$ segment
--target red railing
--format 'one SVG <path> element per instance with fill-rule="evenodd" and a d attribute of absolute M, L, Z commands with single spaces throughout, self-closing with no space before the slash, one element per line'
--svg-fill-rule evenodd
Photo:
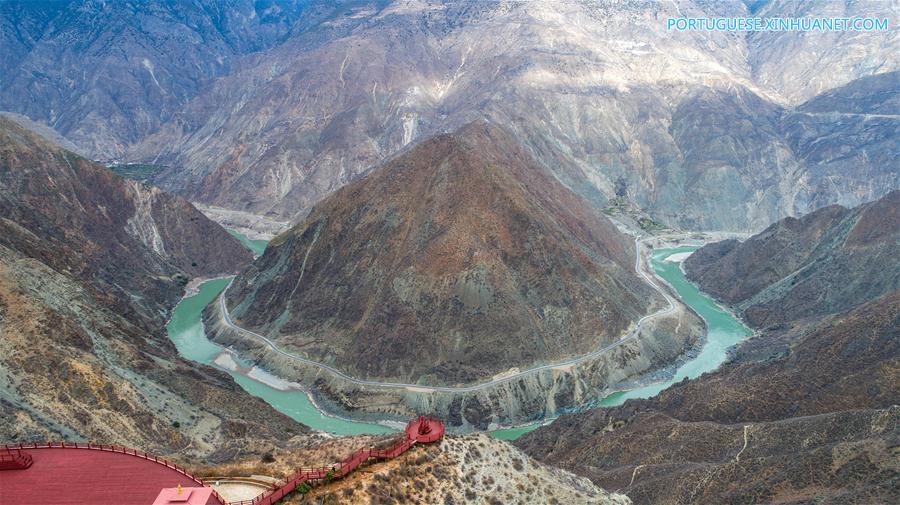
<path fill-rule="evenodd" d="M 0 470 L 21 470 L 29 468 L 33 464 L 33 459 L 31 455 L 18 449 L 4 449 L 0 454 Z"/>
<path fill-rule="evenodd" d="M 19 450 L 54 449 L 71 449 L 94 450 L 118 453 L 133 456 L 160 464 L 172 469 L 188 478 L 201 486 L 207 486 L 202 479 L 195 476 L 182 467 L 163 458 L 139 450 L 121 446 L 86 443 L 77 443 L 55 442 L 38 442 L 11 444 L 5 444 L 3 448 L 8 451 Z M 227 503 L 214 489 L 211 494 L 223 505 Z"/>
<path fill-rule="evenodd" d="M 392 459 L 400 456 L 418 442 L 408 429 L 403 436 L 387 449 L 377 450 L 373 448 L 358 450 L 340 462 L 330 467 L 302 468 L 293 474 L 281 487 L 265 492 L 251 500 L 246 500 L 228 503 L 227 505 L 272 505 L 304 483 L 314 481 L 344 477 L 370 459 Z M 408 424 L 427 422 L 435 424 L 436 430 L 422 438 L 422 442 L 432 442 L 441 439 L 444 432 L 443 424 L 437 419 L 421 417 L 417 420 Z"/>
<path fill-rule="evenodd" d="M 214 489 L 212 493 L 221 505 L 272 505 L 304 483 L 309 482 L 344 477 L 370 459 L 393 459 L 404 453 L 419 441 L 425 443 L 439 440 L 444 434 L 443 422 L 432 418 L 421 417 L 409 423 L 403 436 L 388 448 L 380 450 L 372 448 L 358 450 L 340 462 L 330 467 L 302 468 L 297 471 L 279 487 L 265 492 L 251 500 L 227 502 Z M 160 457 L 137 450 L 120 446 L 86 443 L 41 442 L 31 443 L 6 444 L 3 448 L 9 451 L 52 448 L 96 450 L 126 454 L 158 463 L 174 470 L 202 486 L 209 487 L 204 481 L 188 472 L 185 468 Z M 435 425 L 435 430 L 425 433 L 416 433 L 409 428 L 423 423 L 429 423 Z"/>

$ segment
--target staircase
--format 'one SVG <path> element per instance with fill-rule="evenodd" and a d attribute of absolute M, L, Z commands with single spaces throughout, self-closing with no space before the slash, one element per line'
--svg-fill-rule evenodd
<path fill-rule="evenodd" d="M 27 453 L 17 449 L 0 449 L 0 471 L 7 470 L 24 470 L 30 467 L 33 462 L 32 456 Z"/>

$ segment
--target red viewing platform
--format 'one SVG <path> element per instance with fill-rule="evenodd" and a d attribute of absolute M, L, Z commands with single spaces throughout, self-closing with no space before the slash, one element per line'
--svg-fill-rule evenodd
<path fill-rule="evenodd" d="M 37 443 L 9 445 L 0 450 L 0 460 L 6 459 L 1 455 L 17 454 L 26 455 L 33 461 L 29 467 L 15 469 L 11 468 L 0 470 L 0 505 L 35 505 L 39 504 L 72 505 L 116 504 L 121 505 L 151 505 L 163 488 L 192 487 L 203 486 L 202 481 L 194 477 L 183 468 L 165 460 L 137 450 L 116 446 L 88 444 Z M 215 496 L 211 496 L 202 503 L 209 505 L 224 503 Z"/>
<path fill-rule="evenodd" d="M 203 505 L 272 505 L 304 483 L 342 478 L 369 460 L 393 459 L 417 444 L 435 442 L 444 437 L 445 429 L 441 421 L 428 417 L 420 417 L 408 423 L 402 436 L 386 449 L 360 449 L 332 466 L 299 469 L 279 487 L 250 500 L 228 504 L 213 490 L 181 467 L 158 457 L 137 450 L 114 446 L 92 444 L 48 443 L 11 444 L 0 447 L 0 505 L 30 505 L 43 504 L 66 505 L 148 505 L 152 504 Z"/>

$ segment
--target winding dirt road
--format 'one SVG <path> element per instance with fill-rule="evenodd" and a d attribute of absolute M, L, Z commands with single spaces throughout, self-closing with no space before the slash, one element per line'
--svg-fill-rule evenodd
<path fill-rule="evenodd" d="M 644 268 L 642 258 L 643 242 L 657 237 L 648 237 L 644 239 L 635 239 L 635 272 L 665 299 L 667 306 L 651 314 L 643 316 L 630 331 L 621 339 L 589 353 L 558 362 L 537 366 L 502 377 L 471 385 L 454 387 L 366 380 L 350 376 L 331 366 L 286 351 L 280 348 L 268 337 L 236 325 L 230 315 L 225 300 L 227 291 L 234 279 L 233 278 L 219 296 L 219 303 L 221 322 L 233 330 L 249 336 L 262 342 L 273 351 L 291 359 L 328 372 L 344 380 L 357 385 L 389 389 L 404 389 L 419 392 L 435 392 L 458 393 L 474 392 L 519 379 L 525 376 L 552 369 L 557 369 L 572 366 L 593 359 L 638 337 L 645 323 L 654 319 L 671 315 L 676 312 L 676 302 L 666 290 L 659 286 L 654 276 Z"/>

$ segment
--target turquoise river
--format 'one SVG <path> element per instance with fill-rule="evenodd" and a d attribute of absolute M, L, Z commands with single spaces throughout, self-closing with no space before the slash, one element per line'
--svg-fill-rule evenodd
<path fill-rule="evenodd" d="M 610 394 L 599 402 L 600 407 L 619 405 L 628 399 L 652 397 L 672 384 L 686 378 L 692 379 L 717 368 L 727 357 L 727 349 L 752 333 L 728 312 L 704 295 L 684 277 L 679 263 L 666 260 L 670 255 L 693 251 L 697 247 L 685 246 L 653 251 L 650 263 L 655 273 L 673 287 L 682 301 L 693 309 L 706 321 L 708 332 L 706 340 L 697 356 L 680 365 L 670 379 Z M 239 385 L 251 394 L 261 398 L 283 413 L 313 429 L 340 435 L 349 435 L 391 432 L 391 428 L 377 424 L 351 421 L 325 415 L 318 410 L 304 391 L 294 390 L 280 390 L 236 372 L 228 371 Z M 185 297 L 176 307 L 167 328 L 169 336 L 182 356 L 199 363 L 215 366 L 214 359 L 225 350 L 207 338 L 201 320 L 202 310 L 215 299 L 228 283 L 228 279 L 222 278 L 203 282 L 196 293 Z M 536 423 L 525 426 L 493 431 L 491 435 L 504 440 L 514 439 L 544 423 Z M 251 241 L 237 233 L 232 232 L 258 256 L 265 247 L 265 241 Z M 242 367 L 248 365 L 237 360 Z"/>

